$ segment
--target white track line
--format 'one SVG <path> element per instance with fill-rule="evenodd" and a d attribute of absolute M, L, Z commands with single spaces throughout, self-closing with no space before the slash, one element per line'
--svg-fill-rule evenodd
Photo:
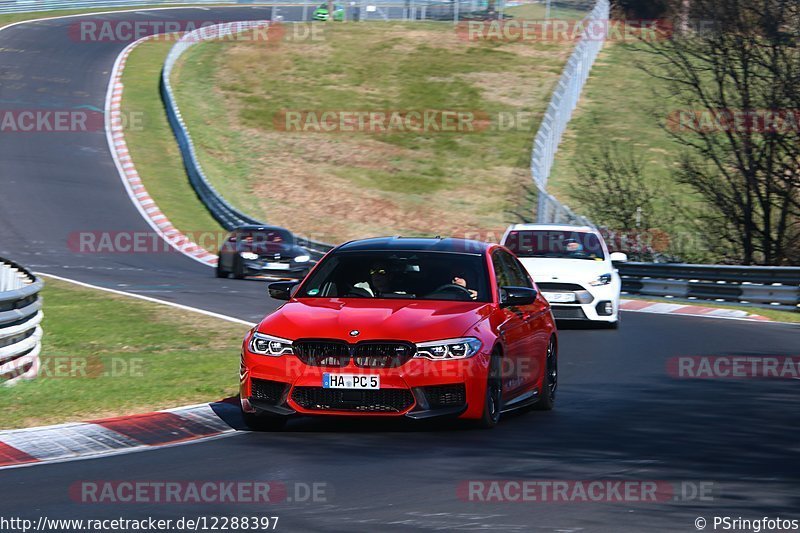
<path fill-rule="evenodd" d="M 252 327 L 257 324 L 233 317 L 197 308 L 133 293 L 118 290 L 94 285 L 87 283 L 51 274 L 36 271 L 35 275 L 47 277 L 70 283 L 87 288 L 108 292 L 114 294 L 125 296 L 172 307 L 186 311 L 194 312 L 215 318 Z"/>

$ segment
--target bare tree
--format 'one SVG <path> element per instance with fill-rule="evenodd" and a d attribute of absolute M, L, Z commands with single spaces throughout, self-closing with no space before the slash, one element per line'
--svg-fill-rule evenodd
<path fill-rule="evenodd" d="M 800 51 L 800 18 L 796 0 L 693 0 L 691 6 L 692 30 L 660 42 L 647 42 L 645 48 L 653 57 L 644 68 L 651 74 L 665 81 L 668 86 L 679 117 L 666 130 L 685 148 L 675 178 L 697 191 L 709 208 L 698 220 L 704 233 L 711 237 L 710 243 L 742 263 L 784 264 L 789 262 L 789 248 L 793 243 L 793 226 L 800 217 L 800 144 L 799 129 L 785 123 L 800 106 L 798 95 Z"/>
<path fill-rule="evenodd" d="M 647 180 L 645 174 L 646 163 L 643 157 L 637 154 L 630 148 L 622 148 L 617 142 L 602 145 L 594 151 L 585 152 L 573 163 L 579 181 L 571 188 L 570 196 L 579 202 L 590 218 L 597 224 L 618 229 L 651 229 L 654 217 L 654 202 L 660 193 L 659 189 Z"/>

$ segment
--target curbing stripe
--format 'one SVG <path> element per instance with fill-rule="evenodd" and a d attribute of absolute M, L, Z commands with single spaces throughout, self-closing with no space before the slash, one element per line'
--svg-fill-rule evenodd
<path fill-rule="evenodd" d="M 141 443 L 149 445 L 156 445 L 191 440 L 200 437 L 212 436 L 221 433 L 217 429 L 205 425 L 198 421 L 180 416 L 174 412 L 157 412 L 140 415 L 126 416 L 89 422 L 124 435 Z"/>
<path fill-rule="evenodd" d="M 127 416 L 77 423 L 16 430 L 0 431 L 0 469 L 124 453 L 219 437 L 236 431 L 216 415 L 211 404 L 200 404 L 139 415 Z"/>
<path fill-rule="evenodd" d="M 177 251 L 207 266 L 214 267 L 218 261 L 217 256 L 204 249 L 179 232 L 158 207 L 142 184 L 126 143 L 122 123 L 117 117 L 121 116 L 121 104 L 124 87 L 122 77 L 128 57 L 132 50 L 142 43 L 155 38 L 160 34 L 155 34 L 140 39 L 126 46 L 117 58 L 111 72 L 105 103 L 105 123 L 108 146 L 128 196 L 142 216 L 156 233 Z"/>
<path fill-rule="evenodd" d="M 45 461 L 103 452 L 136 446 L 141 444 L 121 434 L 93 424 L 74 424 L 69 426 L 35 428 L 35 430 L 22 432 L 11 431 L 0 434 L 0 442 L 15 448 L 39 461 Z"/>
<path fill-rule="evenodd" d="M 759 315 L 752 314 L 742 310 L 723 308 L 716 308 L 700 306 L 647 301 L 639 300 L 620 300 L 620 309 L 626 311 L 640 312 L 660 314 L 670 314 L 686 316 L 697 316 L 713 318 L 719 318 L 734 319 L 754 321 L 770 321 L 769 318 Z"/>
<path fill-rule="evenodd" d="M 38 461 L 35 457 L 30 456 L 18 449 L 4 443 L 0 441 L 0 468 L 8 466 L 37 462 Z"/>

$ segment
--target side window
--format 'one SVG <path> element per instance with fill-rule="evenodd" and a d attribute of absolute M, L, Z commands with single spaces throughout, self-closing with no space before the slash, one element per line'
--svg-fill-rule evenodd
<path fill-rule="evenodd" d="M 498 287 L 512 285 L 507 263 L 504 259 L 502 250 L 496 250 L 492 255 L 492 260 L 494 271 L 494 273 Z"/>
<path fill-rule="evenodd" d="M 508 261 L 510 273 L 512 278 L 513 285 L 521 287 L 533 288 L 532 282 L 525 268 L 517 258 L 508 254 L 504 254 Z"/>

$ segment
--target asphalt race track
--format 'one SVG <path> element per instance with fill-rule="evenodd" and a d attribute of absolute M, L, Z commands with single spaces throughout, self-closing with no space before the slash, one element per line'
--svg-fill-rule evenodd
<path fill-rule="evenodd" d="M 0 152 L 0 256 L 11 258 L 35 270 L 209 309 L 255 322 L 277 305 L 266 297 L 263 282 L 239 283 L 213 278 L 211 269 L 178 253 L 81 253 L 68 245 L 69 239 L 81 232 L 153 232 L 128 198 L 109 152 L 105 131 L 89 132 L 1 133 Z M 0 104 L 5 109 L 73 109 L 82 105 L 104 110 L 109 75 L 115 59 L 128 42 L 81 42 L 71 33 L 78 18 L 64 18 L 16 26 L 0 31 Z M 117 13 L 86 18 L 130 21 L 143 20 L 227 21 L 271 18 L 271 9 L 263 6 L 218 9 L 173 9 Z"/>
<path fill-rule="evenodd" d="M 669 358 L 688 355 L 799 355 L 800 337 L 798 326 L 688 317 L 626 313 L 620 331 L 565 329 L 560 332 L 560 384 L 556 411 L 509 416 L 493 431 L 470 430 L 440 422 L 422 425 L 388 422 L 296 420 L 284 432 L 271 434 L 241 431 L 221 439 L 125 455 L 0 471 L 0 516 L 67 518 L 117 518 L 279 515 L 278 531 L 496 530 L 501 531 L 695 531 L 696 517 L 797 518 L 800 500 L 799 380 L 752 379 L 726 380 L 675 379 L 666 371 Z M 214 279 L 211 269 L 178 254 L 81 254 L 69 251 L 67 236 L 76 231 L 150 231 L 125 193 L 108 151 L 104 132 L 89 133 L 2 134 L 0 141 L 0 254 L 41 271 L 254 320 L 277 305 L 266 297 L 263 283 Z M 109 71 L 124 43 L 76 43 L 66 36 L 70 18 L 22 25 L 0 31 L 0 106 L 26 108 L 103 107 Z M 92 504 L 75 502 L 68 491 L 74 483 L 87 480 L 192 481 L 214 480 L 324 483 L 324 501 L 287 501 L 264 506 L 249 504 Z M 458 488 L 469 480 L 558 480 L 667 481 L 673 487 L 683 482 L 688 497 L 668 493 L 655 502 L 469 502 L 459 496 Z M 141 17 L 230 20 L 269 18 L 269 9 L 244 7 L 207 10 L 188 9 L 102 15 L 126 20 Z M 234 427 L 241 428 L 235 408 L 221 404 L 219 414 Z M 708 491 L 701 500 L 691 488 L 702 486 Z M 286 20 L 299 13 L 281 9 Z"/>

